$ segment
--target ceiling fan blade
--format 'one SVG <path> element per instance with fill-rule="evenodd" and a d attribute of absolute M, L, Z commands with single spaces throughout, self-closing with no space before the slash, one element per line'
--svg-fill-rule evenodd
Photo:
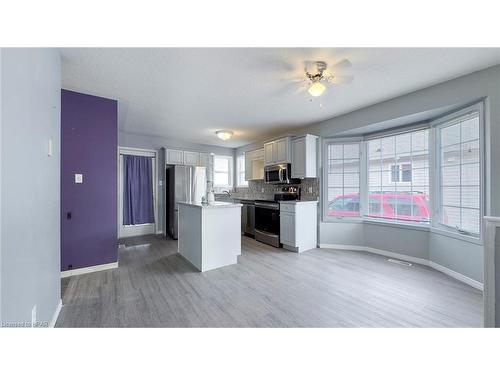
<path fill-rule="evenodd" d="M 301 83 L 306 81 L 306 77 L 293 77 L 291 78 L 283 78 L 279 80 L 283 82 L 296 83 Z"/>
<path fill-rule="evenodd" d="M 329 78 L 328 81 L 333 84 L 347 84 L 352 82 L 354 78 L 352 75 L 334 75 Z"/>
<path fill-rule="evenodd" d="M 349 68 L 353 65 L 352 64 L 347 58 L 344 58 L 331 65 L 329 68 L 333 70 L 344 69 Z"/>

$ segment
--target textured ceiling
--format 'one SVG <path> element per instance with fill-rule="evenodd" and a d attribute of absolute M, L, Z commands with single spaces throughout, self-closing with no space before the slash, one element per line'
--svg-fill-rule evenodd
<path fill-rule="evenodd" d="M 62 80 L 64 88 L 119 100 L 119 129 L 134 133 L 172 138 L 185 141 L 231 147 L 236 147 L 284 132 L 292 132 L 294 127 L 316 122 L 500 63 L 500 49 L 446 48 L 357 48 L 350 49 L 254 48 L 157 48 L 145 49 L 123 48 L 62 49 Z M 342 67 L 333 72 L 339 74 L 351 74 L 355 77 L 351 83 L 329 87 L 322 99 L 322 108 L 317 100 L 312 102 L 307 92 L 297 92 L 301 85 L 289 80 L 303 74 L 303 61 L 324 60 L 332 64 L 347 57 L 352 63 L 352 67 Z M 230 129 L 236 134 L 230 141 L 220 141 L 213 132 L 220 129 Z"/>

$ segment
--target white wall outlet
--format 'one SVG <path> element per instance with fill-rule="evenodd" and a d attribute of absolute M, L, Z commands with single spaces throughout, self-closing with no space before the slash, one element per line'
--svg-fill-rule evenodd
<path fill-rule="evenodd" d="M 37 315 L 37 305 L 35 304 L 32 309 L 31 314 L 31 327 L 35 327 L 37 319 L 36 317 Z"/>
<path fill-rule="evenodd" d="M 52 139 L 49 139 L 48 141 L 48 145 L 47 154 L 49 157 L 52 156 L 53 152 L 53 144 Z"/>
<path fill-rule="evenodd" d="M 159 186 L 163 186 L 163 181 L 161 180 L 158 181 Z"/>
<path fill-rule="evenodd" d="M 75 174 L 75 182 L 76 184 L 80 184 L 83 183 L 83 174 Z"/>

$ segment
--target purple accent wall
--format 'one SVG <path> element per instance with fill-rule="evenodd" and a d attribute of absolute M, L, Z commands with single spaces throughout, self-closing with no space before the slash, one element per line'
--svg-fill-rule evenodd
<path fill-rule="evenodd" d="M 66 270 L 98 265 L 117 261 L 117 122 L 117 101 L 66 90 L 62 90 L 61 95 L 61 270 Z M 83 173 L 83 184 L 74 183 L 76 173 Z M 72 214 L 68 219 L 68 212 Z"/>

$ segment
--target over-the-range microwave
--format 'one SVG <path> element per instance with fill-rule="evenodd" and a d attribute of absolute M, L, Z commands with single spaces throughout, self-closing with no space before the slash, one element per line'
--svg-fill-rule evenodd
<path fill-rule="evenodd" d="M 285 164 L 278 164 L 264 167 L 264 179 L 265 183 L 272 184 L 296 184 L 300 183 L 300 179 L 291 179 L 291 164 L 287 163 Z"/>

